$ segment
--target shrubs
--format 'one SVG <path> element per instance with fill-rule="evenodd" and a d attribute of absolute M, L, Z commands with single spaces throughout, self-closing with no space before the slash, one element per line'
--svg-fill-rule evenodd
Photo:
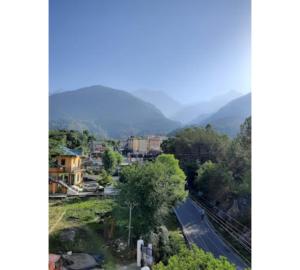
<path fill-rule="evenodd" d="M 225 257 L 221 257 L 217 259 L 210 253 L 207 253 L 201 249 L 200 249 L 194 245 L 190 249 L 186 248 L 181 248 L 178 254 L 170 257 L 166 265 L 164 265 L 162 261 L 152 267 L 153 270 L 193 270 L 197 269 L 206 270 L 236 270 L 236 267 L 228 261 Z"/>
<path fill-rule="evenodd" d="M 178 253 L 182 248 L 185 248 L 185 242 L 182 234 L 178 231 L 169 232 L 167 228 L 164 226 L 159 226 L 161 227 L 157 227 L 155 231 L 150 233 L 149 242 L 152 243 L 153 247 L 153 252 L 154 258 L 156 262 L 162 261 L 165 265 L 167 263 L 169 258 L 174 255 Z"/>
<path fill-rule="evenodd" d="M 104 170 L 103 169 L 100 173 L 97 181 L 99 185 L 104 186 L 106 186 L 112 184 L 113 180 L 112 176 L 109 174 Z"/>

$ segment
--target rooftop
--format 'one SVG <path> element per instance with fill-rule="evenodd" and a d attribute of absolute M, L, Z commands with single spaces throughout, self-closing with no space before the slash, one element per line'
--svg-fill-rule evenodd
<path fill-rule="evenodd" d="M 82 150 L 78 149 L 70 149 L 64 146 L 63 145 L 60 149 L 60 154 L 66 156 L 81 156 L 82 154 Z"/>

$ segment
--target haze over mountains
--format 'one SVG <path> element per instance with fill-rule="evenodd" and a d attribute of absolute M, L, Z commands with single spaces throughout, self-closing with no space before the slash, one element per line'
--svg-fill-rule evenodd
<path fill-rule="evenodd" d="M 183 107 L 183 105 L 179 102 L 162 91 L 144 90 L 138 90 L 133 92 L 132 93 L 132 94 L 139 98 L 156 106 L 166 117 L 171 118 L 179 109 Z"/>
<path fill-rule="evenodd" d="M 173 120 L 181 122 L 183 124 L 189 124 L 198 123 L 200 119 L 206 119 L 210 114 L 214 113 L 219 109 L 230 101 L 236 98 L 241 96 L 242 94 L 236 91 L 229 91 L 206 101 L 199 101 L 193 104 L 184 105 L 174 99 L 162 91 L 146 90 L 139 90 L 131 93 L 147 102 L 149 102 L 156 106 L 167 117 Z"/>
<path fill-rule="evenodd" d="M 171 119 L 179 121 L 183 124 L 189 124 L 197 122 L 197 118 L 205 118 L 209 115 L 215 112 L 230 101 L 242 95 L 242 94 L 236 91 L 229 91 L 229 92 L 222 94 L 211 99 L 206 101 L 201 101 L 194 104 L 189 105 L 185 106 L 175 114 L 171 117 Z"/>
<path fill-rule="evenodd" d="M 218 111 L 203 119 L 198 118 L 194 121 L 194 125 L 199 126 L 204 126 L 208 124 L 212 125 L 215 129 L 222 133 L 224 133 L 232 137 L 233 137 L 239 132 L 240 126 L 245 120 L 247 117 L 251 116 L 251 93 L 242 96 L 231 101 L 227 104 L 219 109 Z"/>
<path fill-rule="evenodd" d="M 49 125 L 50 129 L 75 129 L 80 130 L 87 129 L 93 132 L 101 135 L 115 138 L 119 138 L 134 135 L 165 134 L 180 126 L 180 124 L 165 117 L 155 106 L 140 99 L 125 91 L 113 89 L 108 87 L 100 86 L 93 86 L 71 91 L 49 95 Z"/>

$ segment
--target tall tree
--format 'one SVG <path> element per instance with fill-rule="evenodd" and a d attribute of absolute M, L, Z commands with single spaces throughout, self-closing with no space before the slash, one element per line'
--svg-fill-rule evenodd
<path fill-rule="evenodd" d="M 235 180 L 235 189 L 237 193 L 251 193 L 251 116 L 245 120 L 245 121 L 241 126 L 240 131 L 238 135 L 232 142 L 228 150 L 226 161 L 227 165 L 232 172 Z"/>
<path fill-rule="evenodd" d="M 232 187 L 233 179 L 232 174 L 224 164 L 211 163 L 213 162 L 208 161 L 201 165 L 197 172 L 196 183 L 198 189 L 204 193 L 209 200 L 213 200 L 220 201 L 225 200 L 227 194 L 231 191 Z"/>
<path fill-rule="evenodd" d="M 113 173 L 115 171 L 117 164 L 117 159 L 115 154 L 113 150 L 109 149 L 106 149 L 102 157 L 103 165 L 106 171 L 110 173 Z"/>
<path fill-rule="evenodd" d="M 184 189 L 185 181 L 185 177 L 183 171 L 179 168 L 178 163 L 172 155 L 163 155 L 154 162 L 150 162 L 143 164 L 137 164 L 128 166 L 122 170 L 121 175 L 122 181 L 119 185 L 120 191 L 119 200 L 119 204 L 126 212 L 127 206 L 130 203 L 136 205 L 132 213 L 132 227 L 133 237 L 139 237 L 140 235 L 149 233 L 154 227 L 161 225 L 172 207 L 177 201 L 182 200 L 186 197 L 187 193 Z"/>

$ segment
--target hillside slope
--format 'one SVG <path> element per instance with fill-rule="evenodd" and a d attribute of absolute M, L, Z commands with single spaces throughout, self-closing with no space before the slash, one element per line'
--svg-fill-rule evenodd
<path fill-rule="evenodd" d="M 220 95 L 213 98 L 209 100 L 196 103 L 197 104 L 188 105 L 184 107 L 177 111 L 177 113 L 172 116 L 171 119 L 178 121 L 184 124 L 193 124 L 198 123 L 200 118 L 202 118 L 202 119 L 208 115 L 214 113 L 219 109 L 230 101 L 242 95 L 238 92 L 234 91 L 230 91 L 228 92 Z"/>
<path fill-rule="evenodd" d="M 218 110 L 217 112 L 206 118 L 201 120 L 199 123 L 194 123 L 203 126 L 210 124 L 217 130 L 230 136 L 230 137 L 234 137 L 239 131 L 240 126 L 244 121 L 248 117 L 251 115 L 251 93 L 250 93 L 243 96 L 233 100 Z"/>
<path fill-rule="evenodd" d="M 127 92 L 102 86 L 93 86 L 84 88 L 77 90 L 54 94 L 49 97 L 49 125 L 50 129 L 58 129 L 63 128 L 80 130 L 87 129 L 92 132 L 105 136 L 116 138 L 126 137 L 132 135 L 159 134 L 165 134 L 171 130 L 178 127 L 179 123 L 168 119 L 154 106 L 135 97 Z"/>

